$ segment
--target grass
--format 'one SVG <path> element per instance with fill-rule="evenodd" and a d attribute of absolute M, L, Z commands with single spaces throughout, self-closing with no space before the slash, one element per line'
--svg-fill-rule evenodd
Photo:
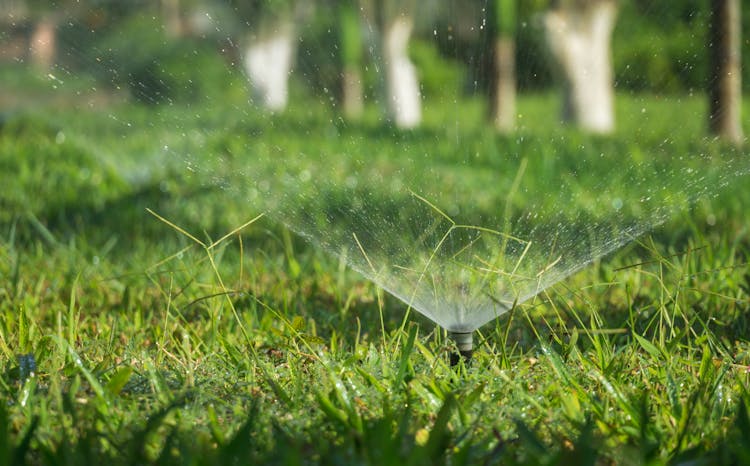
<path fill-rule="evenodd" d="M 750 286 L 747 193 L 740 183 L 683 211 L 648 236 L 601 260 L 481 329 L 472 366 L 449 367 L 451 344 L 444 332 L 416 314 L 404 315 L 404 305 L 346 268 L 344 261 L 302 241 L 272 218 L 258 217 L 269 200 L 239 181 L 255 168 L 274 181 L 285 175 L 269 162 L 276 153 L 338 156 L 331 161 L 352 168 L 348 153 L 366 153 L 376 165 L 420 172 L 429 162 L 398 161 L 400 155 L 428 153 L 438 176 L 457 172 L 456 196 L 470 198 L 475 192 L 460 183 L 490 186 L 488 172 L 514 168 L 520 161 L 502 157 L 508 146 L 538 156 L 527 169 L 538 178 L 508 208 L 522 210 L 545 186 L 546 175 L 606 152 L 613 158 L 663 155 L 668 168 L 676 155 L 694 152 L 722 153 L 726 149 L 667 118 L 677 106 L 653 97 L 621 96 L 622 132 L 611 138 L 588 137 L 567 129 L 522 128 L 514 138 L 497 137 L 477 123 L 477 102 L 459 107 L 467 126 L 457 139 L 452 108 L 429 112 L 425 129 L 401 135 L 371 119 L 357 126 L 328 121 L 326 108 L 278 117 L 248 115 L 232 128 L 210 106 L 198 118 L 186 117 L 184 108 L 147 109 L 120 103 L 112 104 L 133 126 L 103 125 L 101 112 L 80 112 L 69 123 L 70 110 L 9 118 L 0 131 L 0 311 L 0 430 L 0 463 L 61 464 L 103 463 L 116 464 L 743 464 L 748 458 L 750 346 L 747 341 Z M 200 169 L 194 175 L 178 163 L 153 165 L 159 154 L 155 142 L 171 136 L 178 123 L 187 135 L 169 142 L 174 154 L 199 144 L 204 150 L 189 159 Z M 594 218 L 607 210 L 581 195 L 609 165 L 602 163 L 572 187 L 570 212 L 588 208 Z M 548 96 L 531 96 L 521 102 L 522 111 L 533 123 L 551 120 Z M 487 219 L 502 189 L 479 194 L 475 218 Z M 649 132 L 634 142 L 631 130 L 645 127 L 627 109 L 645 108 L 653 114 Z M 701 101 L 697 96 L 679 104 L 686 115 L 700 115 Z M 674 194 L 686 193 L 676 176 L 667 183 Z M 160 170 L 144 175 L 136 170 L 140 164 Z M 461 163 L 477 152 L 474 169 Z M 337 202 L 336 190 L 318 202 Z M 403 207 L 383 194 L 391 209 Z M 554 196 L 539 200 L 554 207 Z"/>

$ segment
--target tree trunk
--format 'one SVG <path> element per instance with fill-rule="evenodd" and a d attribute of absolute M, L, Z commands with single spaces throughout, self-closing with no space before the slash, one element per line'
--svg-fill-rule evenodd
<path fill-rule="evenodd" d="M 548 46 L 561 71 L 564 91 L 563 119 L 574 123 L 586 130 L 601 133 L 607 133 L 614 130 L 614 99 L 612 61 L 610 51 L 610 44 L 617 11 L 616 1 L 612 0 L 590 0 L 592 1 L 562 2 L 564 5 L 550 11 L 543 17 Z"/>
<path fill-rule="evenodd" d="M 741 123 L 741 25 L 740 0 L 712 0 L 709 37 L 709 53 L 710 71 L 708 92 L 709 96 L 709 128 L 711 132 L 735 144 L 741 144 L 744 139 Z"/>
<path fill-rule="evenodd" d="M 250 38 L 243 52 L 243 62 L 251 87 L 254 102 L 258 105 L 272 111 L 281 111 L 285 109 L 288 99 L 288 80 L 292 64 L 294 52 L 294 28 L 291 22 L 282 22 L 274 30 L 256 37 Z"/>
<path fill-rule="evenodd" d="M 42 70 L 49 70 L 54 64 L 56 53 L 56 21 L 50 17 L 45 17 L 36 23 L 31 35 L 29 47 L 30 57 L 32 64 Z"/>
<path fill-rule="evenodd" d="M 515 41 L 509 37 L 500 37 L 495 41 L 493 58 L 494 66 L 494 73 L 490 91 L 490 100 L 491 118 L 496 129 L 501 132 L 511 132 L 515 126 L 516 88 L 515 63 Z"/>
<path fill-rule="evenodd" d="M 355 0 L 339 0 L 338 14 L 340 51 L 341 57 L 341 102 L 344 114 L 347 118 L 354 119 L 361 117 L 363 109 L 363 88 L 361 71 L 362 61 L 362 42 L 359 15 L 355 8 Z"/>
<path fill-rule="evenodd" d="M 412 128 L 418 126 L 421 121 L 421 99 L 416 69 L 408 57 L 408 44 L 413 26 L 412 18 L 403 13 L 394 17 L 385 19 L 382 31 L 382 57 L 385 74 L 385 82 L 388 117 L 400 128 Z"/>
<path fill-rule="evenodd" d="M 167 34 L 171 37 L 180 37 L 184 35 L 186 29 L 180 6 L 180 0 L 161 0 L 162 12 L 165 19 L 165 26 Z"/>
<path fill-rule="evenodd" d="M 501 132 L 509 132 L 513 130 L 515 125 L 516 85 L 515 60 L 515 0 L 492 0 L 490 12 L 491 41 L 493 70 L 490 79 L 490 117 L 496 129 Z"/>
<path fill-rule="evenodd" d="M 350 119 L 358 119 L 362 115 L 364 107 L 362 76 L 359 67 L 345 66 L 342 73 L 342 82 L 341 97 L 344 116 Z"/>

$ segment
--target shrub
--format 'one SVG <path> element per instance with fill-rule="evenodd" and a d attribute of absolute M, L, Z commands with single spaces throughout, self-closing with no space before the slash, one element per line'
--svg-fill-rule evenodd
<path fill-rule="evenodd" d="M 162 23 L 154 17 L 136 15 L 129 18 L 111 30 L 94 48 L 104 66 L 96 66 L 99 79 L 114 85 L 124 85 L 128 87 L 133 97 L 144 103 L 155 104 L 173 101 L 195 101 L 205 97 L 211 97 L 226 91 L 234 78 L 212 43 L 194 38 L 169 38 L 165 33 Z"/>

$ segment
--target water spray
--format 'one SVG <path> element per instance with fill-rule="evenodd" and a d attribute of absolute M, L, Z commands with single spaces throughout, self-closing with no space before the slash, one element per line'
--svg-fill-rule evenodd
<path fill-rule="evenodd" d="M 450 356 L 450 366 L 457 366 L 462 359 L 466 365 L 470 362 L 473 354 L 473 332 L 449 332 L 449 336 L 456 344 L 457 348 L 457 352 L 452 352 Z"/>

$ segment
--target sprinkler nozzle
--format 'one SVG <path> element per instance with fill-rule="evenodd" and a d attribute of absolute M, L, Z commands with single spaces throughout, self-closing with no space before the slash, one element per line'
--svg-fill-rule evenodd
<path fill-rule="evenodd" d="M 457 347 L 458 352 L 452 352 L 450 356 L 450 365 L 454 366 L 458 365 L 459 361 L 463 360 L 465 364 L 468 364 L 471 360 L 473 353 L 473 332 L 449 332 L 449 336 L 453 339 Z"/>

